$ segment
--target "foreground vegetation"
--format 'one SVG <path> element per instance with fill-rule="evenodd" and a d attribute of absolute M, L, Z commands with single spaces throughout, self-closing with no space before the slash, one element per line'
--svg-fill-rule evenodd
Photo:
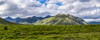
<path fill-rule="evenodd" d="M 100 40 L 100 25 L 66 25 L 68 26 L 64 25 L 0 25 L 0 40 Z"/>

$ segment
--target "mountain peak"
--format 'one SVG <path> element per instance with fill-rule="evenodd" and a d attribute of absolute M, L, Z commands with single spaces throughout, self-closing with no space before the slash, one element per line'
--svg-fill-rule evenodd
<path fill-rule="evenodd" d="M 11 17 L 7 17 L 7 18 L 4 19 L 8 21 L 12 20 L 12 18 Z"/>
<path fill-rule="evenodd" d="M 38 21 L 33 24 L 38 25 L 81 25 L 88 24 L 80 18 L 74 16 L 69 14 L 65 15 L 67 14 L 59 14 L 55 16 L 54 16 L 41 20 Z"/>
<path fill-rule="evenodd" d="M 72 17 L 74 15 L 66 14 L 60 14 L 56 15 L 56 17 Z"/>
<path fill-rule="evenodd" d="M 7 19 L 13 19 L 10 17 L 6 17 L 8 18 L 4 18 Z"/>
<path fill-rule="evenodd" d="M 48 18 L 52 16 L 48 15 L 45 17 L 43 18 Z"/>

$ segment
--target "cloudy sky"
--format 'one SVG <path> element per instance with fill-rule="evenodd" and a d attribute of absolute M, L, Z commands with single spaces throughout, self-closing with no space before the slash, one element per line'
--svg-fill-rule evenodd
<path fill-rule="evenodd" d="M 38 16 L 42 16 L 42 17 L 47 15 L 51 15 L 64 14 L 69 14 L 82 18 L 86 21 L 100 21 L 100 0 L 0 0 L 0 17 L 4 18 L 5 17 L 9 16 L 14 18 L 17 17 L 23 17 Z"/>

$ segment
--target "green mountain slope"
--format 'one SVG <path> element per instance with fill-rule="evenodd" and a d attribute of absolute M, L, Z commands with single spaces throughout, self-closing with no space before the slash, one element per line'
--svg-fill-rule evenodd
<path fill-rule="evenodd" d="M 82 25 L 87 24 L 85 21 L 80 18 L 72 16 L 73 15 L 66 14 L 68 15 L 63 14 L 59 14 L 55 16 L 54 16 L 41 20 L 38 21 L 33 24 L 36 25 Z"/>
<path fill-rule="evenodd" d="M 15 23 L 9 22 L 1 18 L 0 19 L 0 25 L 6 25 L 13 24 L 17 24 Z"/>

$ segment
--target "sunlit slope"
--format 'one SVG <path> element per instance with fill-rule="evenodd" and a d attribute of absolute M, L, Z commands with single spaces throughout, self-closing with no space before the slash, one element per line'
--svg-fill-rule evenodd
<path fill-rule="evenodd" d="M 54 16 L 41 20 L 38 21 L 33 24 L 38 25 L 82 25 L 87 24 L 85 21 L 80 18 L 72 16 L 73 15 L 66 14 L 68 15 L 63 14 L 59 14 L 55 16 Z"/>

